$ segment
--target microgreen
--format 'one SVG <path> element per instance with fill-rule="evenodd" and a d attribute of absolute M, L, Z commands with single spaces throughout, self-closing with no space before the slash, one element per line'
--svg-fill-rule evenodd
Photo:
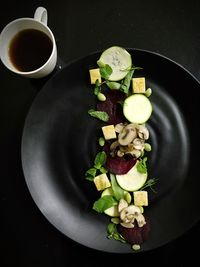
<path fill-rule="evenodd" d="M 149 187 L 155 194 L 157 192 L 153 189 L 152 185 L 153 186 L 157 183 L 158 179 L 156 178 L 151 178 L 153 179 L 148 179 L 144 185 L 139 189 L 142 190 L 143 190 Z"/>
<path fill-rule="evenodd" d="M 107 122 L 109 119 L 109 117 L 107 113 L 103 111 L 95 111 L 94 109 L 90 109 L 89 111 L 88 109 L 88 114 L 91 116 L 96 118 L 102 121 Z"/>
<path fill-rule="evenodd" d="M 112 223 L 109 223 L 107 226 L 107 234 L 108 234 L 107 236 L 109 239 L 114 238 L 114 239 L 123 243 L 127 243 L 126 241 L 121 234 L 118 233 L 116 224 Z"/>
<path fill-rule="evenodd" d="M 138 164 L 137 165 L 137 171 L 141 173 L 147 173 L 147 166 L 146 165 L 147 157 L 142 158 L 144 159 L 140 159 Z"/>
<path fill-rule="evenodd" d="M 103 151 L 99 152 L 98 152 L 95 158 L 94 162 L 94 166 L 86 171 L 85 176 L 86 179 L 90 181 L 93 181 L 97 173 L 98 172 L 102 173 L 106 173 L 107 172 L 106 168 L 103 167 L 104 163 L 105 164 L 107 157 L 106 153 Z"/>
<path fill-rule="evenodd" d="M 105 79 L 105 80 L 109 79 L 109 77 L 112 73 L 113 71 L 111 67 L 112 66 L 110 66 L 107 64 L 102 64 L 102 62 L 98 61 L 97 60 L 98 67 L 99 65 L 101 77 Z"/>

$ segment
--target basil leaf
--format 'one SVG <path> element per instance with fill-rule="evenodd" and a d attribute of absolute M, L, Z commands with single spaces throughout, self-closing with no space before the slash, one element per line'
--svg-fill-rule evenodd
<path fill-rule="evenodd" d="M 95 164 L 94 167 L 98 169 L 100 169 L 102 165 L 104 165 L 106 161 L 107 157 L 106 153 L 103 151 L 102 151 L 98 153 L 95 158 L 94 163 Z"/>
<path fill-rule="evenodd" d="M 109 119 L 109 117 L 107 113 L 103 111 L 95 111 L 94 109 L 90 109 L 88 112 L 88 114 L 92 116 L 93 117 L 97 118 L 105 122 L 107 122 Z"/>
<path fill-rule="evenodd" d="M 118 185 L 114 174 L 110 174 L 111 183 L 114 195 L 117 200 L 119 200 L 124 197 L 124 190 Z"/>
<path fill-rule="evenodd" d="M 112 68 L 107 64 L 104 65 L 106 66 L 100 67 L 100 71 L 101 77 L 107 80 L 108 78 L 109 80 L 109 77 L 112 73 Z"/>
<path fill-rule="evenodd" d="M 146 165 L 147 157 L 143 157 L 145 158 L 141 159 L 137 165 L 137 171 L 141 173 L 147 173 L 147 166 Z"/>
<path fill-rule="evenodd" d="M 94 202 L 93 207 L 94 210 L 100 213 L 102 213 L 107 209 L 118 204 L 118 203 L 113 196 L 109 195 L 108 195 L 101 197 L 101 198 Z"/>
<path fill-rule="evenodd" d="M 134 71 L 134 69 L 130 70 L 122 81 L 121 85 L 120 90 L 126 94 L 128 94 L 131 81 Z"/>

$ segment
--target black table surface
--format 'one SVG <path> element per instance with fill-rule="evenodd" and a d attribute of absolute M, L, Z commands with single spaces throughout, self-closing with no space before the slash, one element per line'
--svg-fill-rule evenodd
<path fill-rule="evenodd" d="M 155 265 L 172 264 L 176 258 L 181 266 L 185 266 L 187 260 L 195 260 L 198 256 L 198 247 L 194 243 L 200 239 L 200 224 L 196 225 L 181 237 L 166 245 L 151 252 L 126 255 L 120 255 L 104 253 L 87 248 L 72 241 L 55 229 L 40 212 L 32 199 L 24 179 L 21 162 L 21 141 L 24 122 L 32 101 L 45 83 L 50 77 L 38 80 L 32 80 L 13 74 L 0 63 L 0 118 L 1 126 L 0 135 L 1 175 L 0 198 L 0 266 L 68 266 L 78 264 L 81 259 L 81 264 L 104 266 L 111 262 L 119 267 L 124 260 L 130 260 L 133 264 L 137 262 L 143 264 L 149 262 Z M 190 0 L 147 1 L 143 0 L 103 0 L 99 1 L 91 0 L 80 1 L 76 0 L 50 1 L 29 0 L 15 1 L 11 0 L 4 3 L 0 10 L 0 31 L 11 20 L 21 17 L 32 17 L 37 6 L 44 6 L 48 11 L 48 24 L 54 33 L 58 49 L 58 63 L 53 75 L 68 62 L 97 50 L 101 50 L 113 45 L 119 45 L 124 47 L 139 48 L 156 52 L 164 55 L 178 62 L 190 71 L 200 81 L 200 1 Z M 170 71 L 165 75 L 170 75 Z"/>

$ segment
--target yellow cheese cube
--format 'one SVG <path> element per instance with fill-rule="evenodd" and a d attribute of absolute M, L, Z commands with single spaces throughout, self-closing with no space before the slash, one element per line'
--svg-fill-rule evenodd
<path fill-rule="evenodd" d="M 148 195 L 147 191 L 137 191 L 133 193 L 134 199 L 134 205 L 139 206 L 148 206 Z"/>
<path fill-rule="evenodd" d="M 104 190 L 106 188 L 110 187 L 111 185 L 109 180 L 106 174 L 104 173 L 102 174 L 101 174 L 95 177 L 94 180 L 95 185 L 98 191 Z"/>
<path fill-rule="evenodd" d="M 116 134 L 114 125 L 110 125 L 102 127 L 102 130 L 105 140 L 108 140 L 113 139 L 117 137 Z"/>
<path fill-rule="evenodd" d="M 95 69 L 91 69 L 89 70 L 90 76 L 90 78 L 91 84 L 95 84 L 96 80 L 99 80 L 100 84 L 101 82 L 101 77 L 99 68 Z"/>
<path fill-rule="evenodd" d="M 132 81 L 132 85 L 133 93 L 145 93 L 146 87 L 145 82 L 145 78 L 143 77 L 139 78 L 133 78 Z"/>

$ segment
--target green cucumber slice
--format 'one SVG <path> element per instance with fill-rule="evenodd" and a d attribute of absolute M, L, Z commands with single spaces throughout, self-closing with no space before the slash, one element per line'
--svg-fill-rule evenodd
<path fill-rule="evenodd" d="M 109 77 L 109 80 L 112 81 L 118 81 L 123 79 L 127 74 L 132 65 L 132 60 L 131 56 L 126 49 L 123 48 L 118 46 L 114 46 L 105 50 L 101 55 L 99 61 L 103 66 L 103 64 L 107 64 L 111 67 L 113 72 L 112 73 Z"/>
<path fill-rule="evenodd" d="M 114 217 L 118 217 L 119 215 L 118 209 L 118 205 L 111 207 L 105 210 L 104 213 L 108 215 L 109 216 Z M 108 188 L 104 190 L 101 195 L 102 197 L 106 195 L 113 195 L 113 191 L 112 188 Z"/>
<path fill-rule="evenodd" d="M 123 113 L 127 120 L 133 123 L 143 124 L 144 123 L 148 120 L 151 115 L 152 111 L 152 105 L 148 98 L 145 95 L 141 94 L 133 94 L 125 99 L 123 107 Z"/>
<path fill-rule="evenodd" d="M 147 179 L 147 173 L 142 173 L 138 172 L 137 167 L 138 161 L 126 174 L 120 175 L 116 175 L 116 179 L 120 187 L 127 191 L 131 192 L 139 190 L 145 183 Z"/>

